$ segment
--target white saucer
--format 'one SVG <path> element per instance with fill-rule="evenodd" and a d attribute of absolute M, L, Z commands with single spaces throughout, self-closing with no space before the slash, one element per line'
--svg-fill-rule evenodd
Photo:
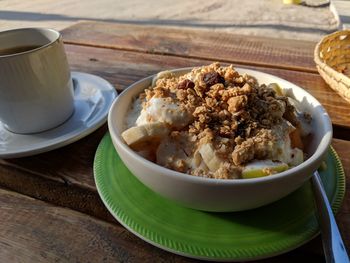
<path fill-rule="evenodd" d="M 13 133 L 5 129 L 3 124 L 0 120 L 0 158 L 7 158 L 22 157 L 45 152 L 67 145 L 78 140 L 91 133 L 104 124 L 106 121 L 109 109 L 117 94 L 113 86 L 105 80 L 99 77 L 90 74 L 77 72 L 72 72 L 72 76 L 74 85 L 74 98 L 75 110 L 72 116 L 66 122 L 55 128 L 44 132 L 26 135 Z"/>

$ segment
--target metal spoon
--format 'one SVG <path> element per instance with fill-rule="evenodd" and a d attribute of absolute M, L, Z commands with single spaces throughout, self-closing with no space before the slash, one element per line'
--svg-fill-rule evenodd
<path fill-rule="evenodd" d="M 324 251 L 326 260 L 327 263 L 346 263 L 350 262 L 341 236 L 336 222 L 330 205 L 327 197 L 318 171 L 315 171 L 312 177 L 313 193 L 314 191 L 316 204 L 318 211 L 319 217 L 319 221 L 320 225 Z"/>

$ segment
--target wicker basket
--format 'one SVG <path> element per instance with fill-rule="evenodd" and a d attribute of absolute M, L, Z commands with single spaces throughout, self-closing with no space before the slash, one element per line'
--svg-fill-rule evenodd
<path fill-rule="evenodd" d="M 320 74 L 323 78 L 330 86 L 333 89 L 346 100 L 350 103 L 350 34 L 350 30 L 342 30 L 329 35 L 323 38 L 316 46 L 314 54 L 314 59 L 318 70 Z"/>

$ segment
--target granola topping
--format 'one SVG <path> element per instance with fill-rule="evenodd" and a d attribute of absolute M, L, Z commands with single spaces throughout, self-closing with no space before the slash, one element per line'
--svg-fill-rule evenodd
<path fill-rule="evenodd" d="M 255 78 L 245 74 L 241 75 L 231 66 L 223 67 L 218 63 L 214 63 L 208 66 L 198 67 L 185 75 L 177 76 L 172 73 L 162 74 L 154 84 L 139 95 L 138 101 L 142 101 L 142 109 L 135 125 L 140 125 L 144 123 L 161 122 L 167 123 L 172 131 L 168 136 L 161 141 L 156 153 L 156 162 L 165 167 L 196 176 L 200 176 L 225 179 L 241 178 L 245 165 L 255 160 L 271 160 L 286 163 L 290 163 L 295 154 L 292 149 L 289 134 L 300 125 L 295 108 L 289 101 L 287 97 L 280 94 L 270 87 L 263 84 L 259 84 Z M 273 174 L 277 171 L 268 167 L 261 171 L 266 174 Z M 304 114 L 306 119 L 311 123 L 311 115 Z M 204 149 L 202 145 L 211 145 Z"/>

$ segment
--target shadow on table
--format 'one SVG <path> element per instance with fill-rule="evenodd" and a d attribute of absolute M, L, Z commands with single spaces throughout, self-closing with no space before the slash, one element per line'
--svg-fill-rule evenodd
<path fill-rule="evenodd" d="M 228 28 L 238 26 L 242 28 L 264 28 L 268 27 L 273 28 L 280 30 L 288 30 L 293 31 L 297 30 L 298 32 L 311 33 L 319 32 L 324 33 L 329 33 L 335 30 L 331 30 L 312 28 L 298 27 L 292 26 L 285 24 L 278 24 L 278 21 L 266 21 L 262 22 L 256 21 L 249 25 L 245 24 L 231 24 L 228 22 L 214 22 L 202 20 L 192 20 L 188 19 L 184 20 L 154 19 L 132 20 L 128 19 L 92 18 L 75 16 L 77 17 L 68 16 L 57 14 L 46 14 L 33 12 L 11 11 L 0 11 L 0 20 L 39 21 L 48 21 L 52 20 L 61 21 L 71 21 L 86 20 L 104 22 L 124 23 L 131 24 L 153 25 L 178 26 L 184 26 L 204 28 Z"/>

